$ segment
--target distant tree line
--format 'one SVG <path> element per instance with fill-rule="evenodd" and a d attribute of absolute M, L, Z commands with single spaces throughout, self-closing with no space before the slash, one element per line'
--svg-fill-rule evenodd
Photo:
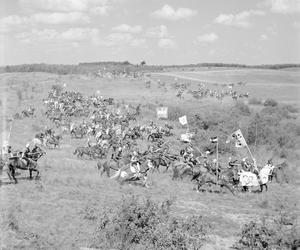
<path fill-rule="evenodd" d="M 205 63 L 182 65 L 171 65 L 167 66 L 161 65 L 147 65 L 145 61 L 143 61 L 139 64 L 133 64 L 128 61 L 120 62 L 106 61 L 108 62 L 83 62 L 76 65 L 52 64 L 43 64 L 45 63 L 37 64 L 8 65 L 0 68 L 0 73 L 15 72 L 43 72 L 54 73 L 62 75 L 67 74 L 81 74 L 96 73 L 100 70 L 106 71 L 114 73 L 145 71 L 161 71 L 165 69 L 175 68 L 179 68 L 202 67 L 222 67 L 245 68 L 275 69 L 279 69 L 295 67 L 300 67 L 300 64 L 278 64 L 270 65 L 272 64 L 258 65 L 230 64 L 222 63 Z"/>

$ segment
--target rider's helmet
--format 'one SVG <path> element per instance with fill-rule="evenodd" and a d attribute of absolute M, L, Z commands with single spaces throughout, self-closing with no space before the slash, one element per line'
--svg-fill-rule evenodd
<path fill-rule="evenodd" d="M 269 159 L 267 162 L 268 165 L 272 165 L 273 164 L 272 159 Z"/>
<path fill-rule="evenodd" d="M 30 144 L 28 142 L 26 145 L 26 148 L 29 148 L 30 146 Z"/>

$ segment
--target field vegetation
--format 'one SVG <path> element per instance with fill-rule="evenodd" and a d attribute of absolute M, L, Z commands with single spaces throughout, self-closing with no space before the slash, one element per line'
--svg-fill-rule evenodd
<path fill-rule="evenodd" d="M 73 154 L 75 147 L 87 144 L 86 139 L 71 139 L 68 134 L 64 134 L 61 148 L 47 151 L 47 155 L 40 160 L 41 180 L 28 180 L 28 173 L 23 171 L 18 177 L 20 181 L 17 185 L 9 184 L 3 175 L 0 184 L 0 249 L 80 249 L 80 247 L 92 247 L 98 249 L 269 249 L 294 249 L 299 243 L 299 208 L 300 118 L 297 100 L 291 101 L 279 91 L 276 96 L 272 91 L 263 92 L 263 97 L 254 95 L 249 91 L 250 97 L 248 103 L 243 100 L 234 101 L 228 97 L 221 101 L 214 98 L 195 99 L 187 93 L 182 101 L 175 97 L 174 76 L 150 74 L 151 88 L 147 89 L 143 80 L 123 78 L 112 79 L 100 78 L 87 78 L 85 74 L 71 74 L 68 67 L 55 66 L 53 71 L 60 74 L 40 73 L 5 73 L 0 75 L 1 89 L 5 95 L 1 95 L 1 131 L 7 131 L 10 126 L 10 119 L 15 113 L 27 108 L 31 105 L 37 109 L 36 117 L 13 121 L 10 143 L 16 149 L 23 149 L 26 143 L 47 126 L 55 128 L 58 133 L 62 132 L 44 117 L 45 109 L 41 102 L 51 88 L 60 89 L 65 83 L 68 90 L 79 91 L 85 95 L 93 95 L 98 89 L 104 97 L 112 97 L 120 103 L 141 104 L 142 113 L 137 122 L 139 124 L 148 123 L 150 119 L 162 125 L 165 120 L 156 120 L 156 106 L 169 106 L 169 118 L 167 122 L 174 126 L 175 135 L 169 139 L 173 146 L 172 150 L 176 151 L 185 146 L 180 143 L 179 135 L 189 130 L 195 134 L 193 143 L 202 151 L 210 150 L 210 159 L 215 158 L 215 146 L 210 143 L 209 138 L 219 136 L 220 165 L 226 166 L 229 157 L 240 159 L 248 155 L 247 151 L 236 149 L 233 142 L 225 143 L 229 135 L 237 129 L 241 129 L 257 162 L 262 166 L 271 158 L 276 163 L 288 162 L 279 179 L 271 183 L 267 193 L 240 193 L 236 196 L 226 192 L 221 192 L 213 187 L 206 192 L 197 193 L 189 179 L 172 181 L 171 172 L 161 173 L 154 173 L 149 176 L 150 188 L 146 189 L 138 186 L 122 185 L 97 173 L 96 161 L 76 159 Z M 178 116 L 187 115 L 189 126 L 181 126 L 178 122 Z M 265 70 L 266 77 L 260 80 L 270 82 L 274 70 Z M 189 83 L 190 88 L 197 87 L 198 81 L 177 78 L 181 81 Z M 156 82 L 158 78 L 166 83 L 167 91 L 163 91 Z M 287 85 L 284 91 L 294 96 L 293 90 Z M 249 83 L 249 89 L 255 92 L 258 85 Z M 263 91 L 278 85 L 270 83 L 269 88 L 264 85 Z M 120 71 L 128 63 L 116 66 Z M 141 148 L 146 148 L 146 143 L 139 141 Z M 289 82 L 295 85 L 296 80 Z M 62 72 L 56 72 L 60 68 Z"/>

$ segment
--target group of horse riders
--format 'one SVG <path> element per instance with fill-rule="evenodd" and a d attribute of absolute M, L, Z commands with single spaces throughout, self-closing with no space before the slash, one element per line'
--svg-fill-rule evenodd
<path fill-rule="evenodd" d="M 260 178 L 259 174 L 259 170 L 255 159 L 253 159 L 253 162 L 249 161 L 247 157 L 244 158 L 240 161 L 236 159 L 234 160 L 230 157 L 229 156 L 228 163 L 228 168 L 232 168 L 236 170 L 237 174 L 243 172 L 241 171 L 254 173 L 257 176 L 258 180 Z M 199 163 L 199 158 L 194 156 L 194 149 L 192 145 L 189 145 L 181 152 L 182 158 L 181 157 L 182 162 L 192 167 L 196 164 L 194 163 Z M 205 168 L 210 170 L 213 174 L 218 175 L 218 172 L 220 172 L 220 168 L 219 164 L 215 158 L 211 161 L 210 161 L 207 155 L 200 154 L 203 159 L 203 164 Z M 272 179 L 272 174 L 274 170 L 275 167 L 274 167 L 272 159 L 269 159 L 265 167 L 269 168 L 270 170 L 269 176 L 270 178 L 269 180 L 271 183 Z"/>

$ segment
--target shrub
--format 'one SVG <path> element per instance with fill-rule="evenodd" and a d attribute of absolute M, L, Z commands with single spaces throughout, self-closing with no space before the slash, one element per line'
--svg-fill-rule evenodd
<path fill-rule="evenodd" d="M 267 106 L 276 107 L 278 104 L 276 100 L 270 98 L 266 100 L 265 99 L 264 106 Z"/>
<path fill-rule="evenodd" d="M 263 102 L 259 99 L 254 97 L 252 98 L 250 98 L 249 103 L 249 104 L 256 105 L 261 105 L 262 103 Z"/>
<path fill-rule="evenodd" d="M 294 106 L 289 104 L 284 104 L 286 105 L 282 105 L 282 109 L 283 109 L 290 113 L 298 113 L 299 112 L 298 108 Z"/>
<path fill-rule="evenodd" d="M 108 249 L 112 248 L 117 249 L 199 249 L 202 245 L 205 239 L 206 234 L 209 227 L 200 216 L 195 216 L 185 219 L 172 217 L 170 213 L 170 208 L 172 203 L 169 199 L 160 204 L 156 203 L 148 199 L 140 203 L 135 196 L 129 199 L 125 199 L 119 207 L 112 213 L 106 212 L 99 221 L 98 226 L 95 232 L 92 247 L 103 249 Z"/>
<path fill-rule="evenodd" d="M 56 84 L 52 85 L 52 90 L 54 90 L 58 96 L 59 95 L 60 95 L 63 90 L 63 87 L 59 84 Z"/>
<path fill-rule="evenodd" d="M 300 246 L 299 233 L 299 229 L 296 224 L 296 220 L 286 208 L 286 204 L 278 205 L 277 214 L 272 216 L 271 218 L 267 218 L 269 222 L 267 223 L 266 217 L 260 222 L 252 222 L 245 224 L 239 236 L 239 240 L 231 247 L 234 249 L 239 250 L 258 249 L 256 250 L 264 249 L 277 250 L 298 249 Z"/>
<path fill-rule="evenodd" d="M 239 101 L 240 102 L 235 102 L 235 104 L 232 111 L 233 111 L 234 114 L 238 114 L 242 116 L 249 116 L 251 113 L 249 107 L 249 106 L 244 103 Z"/>
<path fill-rule="evenodd" d="M 240 239 L 233 245 L 233 249 L 244 250 L 251 249 L 271 249 L 271 247 L 275 244 L 274 239 L 275 232 L 264 225 L 256 223 L 251 221 L 250 223 L 244 225 L 244 226 L 240 235 Z"/>
<path fill-rule="evenodd" d="M 178 118 L 184 115 L 186 115 L 186 112 L 183 110 L 184 109 L 178 106 L 171 106 L 169 107 L 168 108 L 168 119 L 172 121 L 174 121 L 178 120 Z"/>

